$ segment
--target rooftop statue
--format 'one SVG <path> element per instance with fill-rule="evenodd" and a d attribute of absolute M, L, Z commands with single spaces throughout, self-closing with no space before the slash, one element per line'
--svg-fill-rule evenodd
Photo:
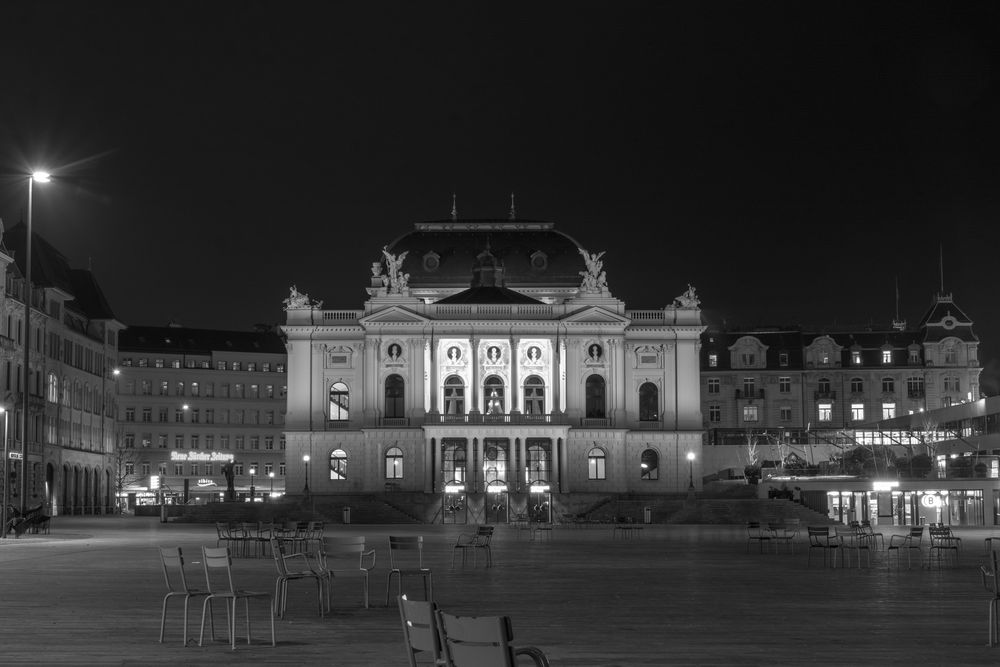
<path fill-rule="evenodd" d="M 593 292 L 594 291 L 604 291 L 607 287 L 606 272 L 602 270 L 603 264 L 601 258 L 606 251 L 591 254 L 582 248 L 578 248 L 579 252 L 583 256 L 587 270 L 578 273 L 584 278 L 581 286 L 581 290 Z"/>
<path fill-rule="evenodd" d="M 283 301 L 285 305 L 284 310 L 317 308 L 321 308 L 323 301 L 313 302 L 307 294 L 301 293 L 297 290 L 297 286 L 294 285 L 290 287 L 290 296 Z"/>
<path fill-rule="evenodd" d="M 698 298 L 694 287 L 688 284 L 688 289 L 681 295 L 675 298 L 676 306 L 682 308 L 698 308 L 700 304 L 700 299 Z"/>
<path fill-rule="evenodd" d="M 385 259 L 386 269 L 386 274 L 383 278 L 383 282 L 388 288 L 389 293 L 394 294 L 402 294 L 408 287 L 409 274 L 400 272 L 400 268 L 409 251 L 405 251 L 397 256 L 388 251 L 388 246 L 384 246 L 382 250 Z"/>

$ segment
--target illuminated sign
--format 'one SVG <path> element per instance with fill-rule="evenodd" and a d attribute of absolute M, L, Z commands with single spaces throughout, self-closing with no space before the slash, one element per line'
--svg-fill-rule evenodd
<path fill-rule="evenodd" d="M 466 491 L 464 485 L 454 485 L 450 484 L 445 486 L 445 493 L 458 493 Z"/>
<path fill-rule="evenodd" d="M 156 475 L 150 475 L 149 489 L 156 489 L 160 488 L 160 476 Z"/>
<path fill-rule="evenodd" d="M 202 488 L 212 486 L 216 486 L 216 482 L 210 479 L 202 478 L 197 481 L 196 485 Z"/>
<path fill-rule="evenodd" d="M 873 482 L 873 491 L 890 491 L 900 485 L 897 481 L 885 481 L 883 482 Z"/>
<path fill-rule="evenodd" d="M 550 491 L 550 486 L 546 484 L 540 484 L 536 485 L 530 485 L 530 493 L 541 493 Z"/>
<path fill-rule="evenodd" d="M 173 450 L 169 459 L 176 462 L 231 462 L 235 459 L 233 453 L 214 452 L 198 452 L 194 451 L 188 452 Z"/>
<path fill-rule="evenodd" d="M 924 495 L 921 499 L 921 503 L 924 507 L 929 508 L 936 508 L 940 506 L 941 502 L 940 498 L 936 495 Z"/>

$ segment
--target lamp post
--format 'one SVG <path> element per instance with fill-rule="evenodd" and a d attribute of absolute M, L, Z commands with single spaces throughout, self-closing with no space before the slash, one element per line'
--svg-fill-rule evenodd
<path fill-rule="evenodd" d="M 692 452 L 687 452 L 687 459 L 689 463 L 689 492 L 693 492 L 695 488 L 693 482 L 693 462 L 695 458 L 695 454 Z"/>
<path fill-rule="evenodd" d="M 0 406 L 0 413 L 3 413 L 4 419 L 3 446 L 3 487 L 2 510 L 0 514 L 2 514 L 2 527 L 0 527 L 0 537 L 6 538 L 7 534 L 7 524 L 8 518 L 7 514 L 8 502 L 9 473 L 8 472 L 8 422 L 9 412 L 4 406 Z"/>
<path fill-rule="evenodd" d="M 256 468 L 252 466 L 249 468 L 250 478 L 250 502 L 252 503 L 254 499 L 255 493 L 254 479 L 256 472 Z"/>
<path fill-rule="evenodd" d="M 28 399 L 30 368 L 30 332 L 32 236 L 33 188 L 34 182 L 43 183 L 49 182 L 50 174 L 44 171 L 34 171 L 28 179 L 28 201 L 26 221 L 26 250 L 25 254 L 24 313 L 23 345 L 24 359 L 22 376 L 23 386 L 21 397 L 22 408 L 21 445 L 20 509 L 23 516 L 27 508 L 28 428 Z"/>
<path fill-rule="evenodd" d="M 272 470 L 272 472 L 268 473 L 268 475 L 270 479 L 270 492 L 269 497 L 270 495 L 271 500 L 273 500 L 274 496 L 273 486 L 275 474 Z"/>
<path fill-rule="evenodd" d="M 307 454 L 303 456 L 303 460 L 305 468 L 305 476 L 304 493 L 308 496 L 310 492 L 309 487 L 309 466 L 310 456 Z"/>

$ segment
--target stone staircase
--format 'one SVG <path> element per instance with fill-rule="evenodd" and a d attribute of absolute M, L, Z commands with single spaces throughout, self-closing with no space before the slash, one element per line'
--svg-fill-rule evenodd
<path fill-rule="evenodd" d="M 838 523 L 824 514 L 793 501 L 782 499 L 706 499 L 685 503 L 678 509 L 669 506 L 662 509 L 670 512 L 668 517 L 654 511 L 654 523 L 711 524 L 742 524 L 748 521 L 775 522 L 791 519 L 799 519 L 801 525 L 833 525 Z"/>

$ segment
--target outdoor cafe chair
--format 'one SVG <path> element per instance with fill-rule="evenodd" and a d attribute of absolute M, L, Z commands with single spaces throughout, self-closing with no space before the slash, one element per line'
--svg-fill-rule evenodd
<path fill-rule="evenodd" d="M 366 549 L 366 540 L 364 536 L 339 536 L 335 537 L 323 537 L 318 555 L 321 573 L 327 577 L 327 606 L 330 607 L 332 581 L 339 578 L 359 578 L 362 582 L 365 609 L 369 607 L 369 572 L 376 566 L 376 553 L 374 549 Z"/>
<path fill-rule="evenodd" d="M 836 526 L 835 532 L 840 545 L 840 549 L 843 555 L 846 559 L 846 565 L 850 567 L 850 561 L 849 555 L 852 550 L 857 557 L 858 568 L 861 568 L 861 554 L 865 553 L 869 568 L 871 565 L 871 554 L 870 543 L 868 539 L 862 531 L 860 525 L 855 525 L 851 526 Z"/>
<path fill-rule="evenodd" d="M 160 634 L 159 642 L 163 644 L 166 616 L 169 599 L 176 597 L 183 597 L 183 645 L 187 646 L 187 636 L 190 599 L 209 595 L 209 590 L 194 588 L 188 583 L 184 567 L 184 560 L 181 547 L 160 547 L 159 551 L 161 563 L 167 589 L 162 605 Z"/>
<path fill-rule="evenodd" d="M 324 594 L 327 579 L 319 569 L 313 566 L 307 554 L 303 553 L 288 553 L 285 545 L 279 540 L 275 538 L 271 542 L 272 555 L 276 566 L 277 572 L 274 597 L 275 609 L 278 618 L 283 618 L 287 607 L 287 589 L 289 581 L 304 580 L 312 580 L 316 582 L 318 606 L 320 616 L 324 616 L 324 599 L 329 597 Z M 301 561 L 301 566 L 305 569 L 289 569 L 288 561 Z"/>
<path fill-rule="evenodd" d="M 747 538 L 746 545 L 746 552 L 749 553 L 751 544 L 755 542 L 759 545 L 759 552 L 764 553 L 764 544 L 770 544 L 772 537 L 772 532 L 762 526 L 760 521 L 748 521 L 746 525 Z"/>
<path fill-rule="evenodd" d="M 808 526 L 807 529 L 809 544 L 807 566 L 811 566 L 811 560 L 814 549 L 819 549 L 823 555 L 823 562 L 825 567 L 829 556 L 831 564 L 836 568 L 837 556 L 841 549 L 842 543 L 837 535 L 831 535 L 827 526 Z"/>
<path fill-rule="evenodd" d="M 797 528 L 789 525 L 782 521 L 780 522 L 768 522 L 768 530 L 775 545 L 775 552 L 777 553 L 779 549 L 779 545 L 786 545 L 788 551 L 794 554 L 795 546 L 795 539 L 797 532 Z"/>
<path fill-rule="evenodd" d="M 885 548 L 884 534 L 880 532 L 876 532 L 869 520 L 863 520 L 860 525 L 860 529 L 864 536 L 870 543 L 872 548 L 881 550 Z"/>
<path fill-rule="evenodd" d="M 212 617 L 212 639 L 215 640 L 213 606 L 213 602 L 218 599 L 226 604 L 227 616 L 227 627 L 232 650 L 236 649 L 236 609 L 238 601 L 243 601 L 246 620 L 247 644 L 251 643 L 251 629 L 249 603 L 252 598 L 266 601 L 270 617 L 271 629 L 271 645 L 275 647 L 274 614 L 273 598 L 270 592 L 241 589 L 236 587 L 232 572 L 232 558 L 228 547 L 215 548 L 202 547 L 203 563 L 208 593 L 203 603 L 201 626 L 199 638 L 199 646 L 203 645 L 206 616 Z"/>
<path fill-rule="evenodd" d="M 912 567 L 911 552 L 916 549 L 918 556 L 918 564 L 922 556 L 922 546 L 923 526 L 912 526 L 906 535 L 892 535 L 886 548 L 887 558 L 887 565 L 891 565 L 891 555 L 895 553 L 898 568 L 901 553 L 905 550 L 908 560 L 908 567 Z"/>
<path fill-rule="evenodd" d="M 451 667 L 514 667 L 517 663 L 518 657 L 523 656 L 531 660 L 536 667 L 548 667 L 549 663 L 545 653 L 539 648 L 532 646 L 514 647 L 511 620 L 509 616 L 455 616 L 444 612 L 439 609 L 437 613 L 439 629 L 441 633 L 445 664 Z"/>
<path fill-rule="evenodd" d="M 474 559 L 474 567 L 477 563 L 477 555 L 480 550 L 484 552 L 486 559 L 486 567 L 492 566 L 492 559 L 491 542 L 495 526 L 490 525 L 486 526 L 479 526 L 475 533 L 460 533 L 453 549 L 452 568 L 454 568 L 455 562 L 455 558 L 458 552 L 462 552 L 462 565 L 465 565 L 468 551 L 472 551 Z"/>
<path fill-rule="evenodd" d="M 388 607 L 392 578 L 397 576 L 398 594 L 402 596 L 402 584 L 404 576 L 420 576 L 424 586 L 425 600 L 431 601 L 433 597 L 432 573 L 430 568 L 424 567 L 422 560 L 423 548 L 423 536 L 396 536 L 390 535 L 388 539 L 389 543 L 389 572 L 387 578 L 386 603 Z"/>
<path fill-rule="evenodd" d="M 998 578 L 998 553 L 992 549 L 987 555 L 988 561 L 986 565 L 981 565 L 980 570 L 984 587 L 990 598 L 988 608 L 988 641 L 987 646 L 994 647 L 1000 642 L 1000 610 L 998 606 L 1000 602 L 1000 578 Z"/>
<path fill-rule="evenodd" d="M 419 659 L 428 658 L 436 665 L 444 664 L 441 640 L 441 634 L 438 627 L 437 607 L 434 602 L 408 600 L 405 595 L 397 597 L 407 655 L 410 667 L 417 667 Z"/>
<path fill-rule="evenodd" d="M 930 546 L 927 557 L 927 563 L 928 567 L 933 563 L 939 566 L 943 563 L 950 560 L 953 564 L 957 565 L 959 556 L 960 539 L 952 534 L 950 528 L 943 526 L 932 526 L 928 529 L 930 541 Z"/>

